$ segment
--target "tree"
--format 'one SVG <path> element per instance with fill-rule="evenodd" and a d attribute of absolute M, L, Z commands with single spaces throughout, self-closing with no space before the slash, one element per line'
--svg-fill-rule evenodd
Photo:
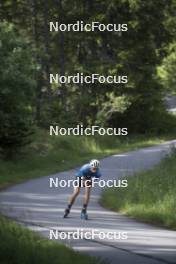
<path fill-rule="evenodd" d="M 104 119 L 108 125 L 115 127 L 121 125 L 130 127 L 130 131 L 143 133 L 148 131 L 152 124 L 157 127 L 158 113 L 164 113 L 165 109 L 163 103 L 163 87 L 158 80 L 157 68 L 168 54 L 169 43 L 174 43 L 175 33 L 175 12 L 176 0 L 147 1 L 139 0 L 117 0 L 107 1 L 77 0 L 73 1 L 63 0 L 32 0 L 28 1 L 22 0 L 8 0 L 0 2 L 0 17 L 13 23 L 20 34 L 29 38 L 31 49 L 35 50 L 34 54 L 39 66 L 36 71 L 35 78 L 37 82 L 36 93 L 36 117 L 38 125 L 46 127 L 51 123 L 65 123 L 69 124 L 82 123 L 86 125 L 91 125 L 98 121 L 100 122 Z M 86 75 L 97 73 L 103 75 L 128 75 L 128 84 L 61 84 L 49 84 L 49 73 L 58 73 L 62 75 L 72 75 L 78 72 L 82 72 Z M 101 23 L 128 24 L 128 32 L 71 32 L 48 32 L 49 21 L 57 21 L 61 24 L 74 23 L 79 20 L 88 23 L 95 20 Z M 169 79 L 165 80 L 170 87 Z M 123 104 L 123 113 L 121 108 Z"/>
<path fill-rule="evenodd" d="M 21 148 L 23 146 L 29 142 L 29 135 L 31 134 L 33 121 L 32 117 L 33 103 L 32 105 L 33 94 L 33 90 L 35 83 L 33 80 L 34 68 L 34 64 L 31 58 L 31 53 L 26 40 L 18 36 L 14 29 L 12 25 L 6 22 L 0 23 L 0 33 L 1 37 L 0 48 L 0 55 L 1 59 L 0 70 L 0 107 L 0 121 L 1 125 L 0 130 L 0 150 L 3 157 L 7 159 L 11 159 Z"/>
<path fill-rule="evenodd" d="M 169 48 L 169 52 L 168 56 L 164 58 L 161 66 L 159 67 L 158 68 L 158 74 L 164 87 L 165 93 L 166 94 L 170 93 L 175 95 L 176 93 L 176 42 L 172 44 L 171 44 Z"/>

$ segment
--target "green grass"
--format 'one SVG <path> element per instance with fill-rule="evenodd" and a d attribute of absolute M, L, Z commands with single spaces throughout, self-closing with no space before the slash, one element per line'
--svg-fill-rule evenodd
<path fill-rule="evenodd" d="M 61 244 L 56 242 L 50 241 L 40 237 L 31 231 L 27 230 L 27 229 L 20 226 L 13 222 L 1 217 L 0 220 L 0 239 L 1 243 L 0 258 L 0 263 L 3 264 L 41 264 L 39 263 L 46 264 L 70 264 L 75 263 L 80 264 L 84 263 L 85 264 L 95 264 L 104 263 L 98 259 L 80 254 Z"/>
<path fill-rule="evenodd" d="M 115 153 L 137 149 L 141 147 L 150 146 L 164 141 L 167 137 L 146 137 L 142 136 L 130 137 L 114 137 L 106 136 L 93 137 L 65 136 L 51 136 L 45 131 L 38 131 L 33 137 L 33 142 L 25 150 L 21 157 L 14 161 L 4 161 L 0 160 L 0 189 L 4 188 L 12 184 L 33 178 L 44 176 L 69 169 L 79 165 L 84 162 L 86 162 L 90 159 L 95 158 L 100 158 Z"/>
<path fill-rule="evenodd" d="M 107 190 L 104 192 L 100 202 L 102 205 L 115 211 L 119 211 L 140 220 L 147 222 L 152 223 L 173 229 L 176 229 L 176 151 L 173 151 L 172 155 L 169 156 L 165 159 L 158 165 L 152 169 L 147 171 L 143 172 L 137 174 L 132 177 L 128 178 L 128 188 L 115 188 Z"/>

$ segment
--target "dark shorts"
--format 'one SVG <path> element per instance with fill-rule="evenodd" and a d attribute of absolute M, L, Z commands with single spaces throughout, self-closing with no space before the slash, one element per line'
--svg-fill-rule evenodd
<path fill-rule="evenodd" d="M 79 179 L 79 187 L 91 187 L 92 186 L 92 182 L 91 177 L 80 177 L 76 176 L 76 180 Z"/>

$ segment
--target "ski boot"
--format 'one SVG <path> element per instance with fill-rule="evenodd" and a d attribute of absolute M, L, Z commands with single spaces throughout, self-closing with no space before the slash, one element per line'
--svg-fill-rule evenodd
<path fill-rule="evenodd" d="M 86 220 L 88 220 L 88 213 L 87 215 L 86 211 L 82 211 L 81 214 L 81 219 Z"/>
<path fill-rule="evenodd" d="M 71 211 L 67 208 L 66 210 L 65 208 L 65 212 L 63 218 L 67 218 L 67 217 L 70 212 Z"/>

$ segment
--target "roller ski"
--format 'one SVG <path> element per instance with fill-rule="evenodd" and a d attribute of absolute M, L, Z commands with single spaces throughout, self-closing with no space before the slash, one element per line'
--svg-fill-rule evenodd
<path fill-rule="evenodd" d="M 65 212 L 63 218 L 67 218 L 68 214 L 69 216 L 70 210 L 68 209 L 69 208 L 65 209 Z"/>
<path fill-rule="evenodd" d="M 88 220 L 88 214 L 84 211 L 82 211 L 81 214 L 81 219 L 86 220 Z"/>

